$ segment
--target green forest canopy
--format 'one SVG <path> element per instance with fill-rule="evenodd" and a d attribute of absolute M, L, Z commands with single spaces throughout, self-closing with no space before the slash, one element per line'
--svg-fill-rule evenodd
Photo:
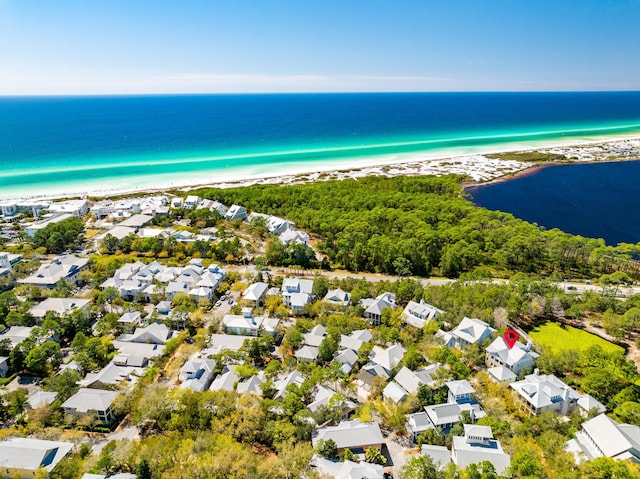
<path fill-rule="evenodd" d="M 222 201 L 227 204 L 238 203 L 251 210 L 289 218 L 300 228 L 312 233 L 321 239 L 317 246 L 320 252 L 327 255 L 333 266 L 354 271 L 367 271 L 406 275 L 423 275 L 440 274 L 453 277 L 486 265 L 497 272 L 570 272 L 577 275 L 594 276 L 621 268 L 636 278 L 640 273 L 640 264 L 629 260 L 640 253 L 640 245 L 606 246 L 603 240 L 571 235 L 556 229 L 548 230 L 516 218 L 510 214 L 477 207 L 466 198 L 460 184 L 464 176 L 379 177 L 371 176 L 358 179 L 335 180 L 299 185 L 262 185 L 225 189 L 207 189 L 198 191 L 201 196 Z"/>

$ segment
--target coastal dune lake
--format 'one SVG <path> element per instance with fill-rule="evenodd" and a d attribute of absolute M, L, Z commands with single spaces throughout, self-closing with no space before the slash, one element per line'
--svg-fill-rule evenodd
<path fill-rule="evenodd" d="M 550 229 L 557 228 L 570 233 L 590 237 L 603 238 L 608 245 L 640 242 L 640 161 L 560 165 L 540 168 L 512 179 L 466 189 L 475 204 L 494 210 L 500 210 Z"/>
<path fill-rule="evenodd" d="M 300 173 L 343 170 L 395 161 L 408 161 L 428 155 L 442 158 L 488 152 L 635 135 L 640 134 L 640 92 L 604 92 L 600 93 L 358 93 L 330 94 L 270 94 L 68 97 L 0 97 L 0 198 L 42 195 L 90 194 L 146 188 L 201 184 Z"/>

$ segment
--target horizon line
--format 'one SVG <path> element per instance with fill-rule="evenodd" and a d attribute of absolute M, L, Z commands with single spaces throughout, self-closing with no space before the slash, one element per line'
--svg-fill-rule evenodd
<path fill-rule="evenodd" d="M 554 94 L 561 93 L 640 93 L 640 89 L 619 89 L 609 90 L 395 90 L 348 91 L 284 91 L 280 92 L 268 91 L 209 92 L 147 92 L 95 93 L 26 93 L 8 94 L 0 93 L 0 98 L 44 98 L 57 97 L 61 98 L 94 97 L 127 97 L 158 96 L 223 96 L 246 95 L 324 95 L 369 94 L 478 94 L 504 93 L 515 94 L 550 93 Z"/>

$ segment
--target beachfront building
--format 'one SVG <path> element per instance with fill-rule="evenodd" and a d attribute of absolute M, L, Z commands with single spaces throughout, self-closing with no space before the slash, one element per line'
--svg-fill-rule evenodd
<path fill-rule="evenodd" d="M 229 221 L 238 220 L 236 219 L 245 220 L 247 217 L 247 210 L 242 206 L 234 204 L 228 210 L 224 216 L 225 219 Z"/>
<path fill-rule="evenodd" d="M 418 328 L 422 328 L 429 321 L 444 313 L 443 311 L 421 300 L 419 303 L 410 300 L 402 313 L 402 318 L 406 323 Z"/>
<path fill-rule="evenodd" d="M 89 212 L 89 202 L 85 199 L 78 199 L 76 200 L 69 200 L 51 203 L 48 207 L 49 212 L 56 214 L 70 214 L 79 218 Z"/>
<path fill-rule="evenodd" d="M 50 289 L 54 289 L 57 282 L 62 279 L 73 285 L 77 283 L 79 275 L 83 270 L 87 269 L 89 262 L 88 258 L 82 258 L 72 255 L 61 255 L 56 257 L 49 263 L 43 265 L 33 274 L 23 279 L 18 280 L 18 283 Z"/>

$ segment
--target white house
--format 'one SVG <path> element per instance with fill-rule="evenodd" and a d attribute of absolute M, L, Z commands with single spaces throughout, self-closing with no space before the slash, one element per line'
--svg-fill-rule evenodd
<path fill-rule="evenodd" d="M 89 261 L 87 258 L 82 258 L 71 255 L 61 255 L 56 257 L 49 263 L 43 265 L 32 275 L 26 278 L 18 280 L 18 283 L 32 285 L 50 289 L 54 289 L 55 285 L 59 280 L 63 279 L 71 284 L 76 284 L 80 273 L 88 267 Z"/>
<path fill-rule="evenodd" d="M 284 278 L 281 289 L 282 293 L 283 303 L 295 312 L 302 312 L 304 306 L 313 300 L 313 289 L 314 281 L 309 279 L 300 279 L 296 277 L 292 278 Z"/>
<path fill-rule="evenodd" d="M 224 216 L 226 220 L 230 221 L 238 219 L 245 220 L 247 217 L 247 213 L 246 209 L 242 206 L 234 204 L 228 210 Z"/>
<path fill-rule="evenodd" d="M 83 416 L 95 412 L 98 420 L 105 424 L 111 424 L 115 418 L 111 406 L 120 392 L 95 389 L 81 388 L 78 392 L 65 401 L 61 406 L 66 414 L 77 416 Z"/>
<path fill-rule="evenodd" d="M 618 423 L 605 414 L 600 414 L 582 424 L 582 431 L 576 432 L 575 437 L 568 442 L 566 449 L 574 454 L 578 461 L 591 460 L 602 457 L 624 460 L 628 459 L 638 464 L 640 463 L 640 427 L 632 425 Z"/>
<path fill-rule="evenodd" d="M 380 366 L 385 369 L 385 370 L 390 377 L 393 369 L 400 364 L 406 352 L 405 348 L 398 344 L 396 344 L 384 349 L 378 346 L 374 346 L 369 356 L 371 362 Z"/>
<path fill-rule="evenodd" d="M 539 355 L 535 352 L 531 350 L 531 345 L 517 342 L 511 348 L 506 342 L 503 336 L 499 336 L 487 347 L 485 357 L 485 363 L 488 368 L 503 366 L 511 370 L 514 374 L 519 375 L 522 370 L 526 368 L 533 368 Z"/>
<path fill-rule="evenodd" d="M 470 318 L 464 317 L 458 326 L 450 332 L 454 342 L 454 347 L 462 348 L 474 344 L 480 343 L 491 336 L 495 329 L 491 327 L 485 322 L 475 318 Z"/>
<path fill-rule="evenodd" d="M 418 328 L 422 328 L 429 321 L 444 313 L 443 311 L 421 300 L 420 303 L 412 301 L 409 302 L 403 311 L 402 318 L 406 323 Z"/>
<path fill-rule="evenodd" d="M 491 428 L 487 426 L 464 424 L 464 436 L 454 436 L 452 446 L 451 454 L 452 460 L 461 470 L 472 464 L 477 464 L 488 460 L 495 467 L 497 475 L 502 475 L 507 471 L 510 466 L 510 456 L 504 452 L 499 441 L 494 438 Z"/>
<path fill-rule="evenodd" d="M 90 300 L 79 298 L 48 298 L 30 309 L 30 313 L 39 324 L 48 312 L 53 312 L 60 316 L 63 316 L 69 314 L 74 311 L 79 310 L 89 313 L 89 308 Z"/>
<path fill-rule="evenodd" d="M 327 294 L 325 295 L 324 300 L 337 305 L 346 306 L 350 303 L 350 294 L 346 292 L 339 288 L 337 289 L 332 289 L 328 290 Z"/>
<path fill-rule="evenodd" d="M 306 232 L 298 230 L 291 229 L 287 229 L 279 235 L 279 239 L 283 244 L 287 245 L 296 243 L 304 245 L 309 247 L 310 237 Z"/>
<path fill-rule="evenodd" d="M 370 298 L 362 299 L 359 303 L 365 310 L 364 317 L 370 321 L 372 325 L 379 326 L 381 321 L 382 311 L 387 308 L 395 309 L 396 297 L 394 293 L 384 292 L 374 299 Z"/>
<path fill-rule="evenodd" d="M 517 393 L 525 410 L 529 411 L 532 415 L 538 415 L 546 411 L 556 411 L 563 415 L 567 414 L 576 407 L 580 395 L 574 390 L 561 381 L 555 375 L 544 375 L 530 374 L 520 381 L 510 383 L 510 387 L 514 389 Z"/>
<path fill-rule="evenodd" d="M 278 318 L 262 317 L 254 317 L 251 308 L 242 308 L 242 315 L 236 315 L 228 314 L 224 316 L 222 323 L 227 333 L 248 336 L 258 336 L 261 331 L 273 336 L 279 323 Z"/>
<path fill-rule="evenodd" d="M 0 442 L 0 470 L 7 473 L 8 477 L 33 478 L 37 469 L 44 468 L 48 473 L 52 471 L 63 458 L 70 454 L 75 445 L 70 442 L 63 442 L 43 440 L 27 438 L 10 438 Z"/>
<path fill-rule="evenodd" d="M 182 390 L 187 388 L 197 392 L 202 392 L 208 389 L 214 379 L 216 363 L 214 359 L 200 358 L 190 360 L 186 361 L 184 365 L 180 368 L 179 375 L 179 381 L 182 382 L 181 386 Z"/>
<path fill-rule="evenodd" d="M 336 426 L 327 427 L 319 429 L 311 441 L 315 448 L 320 440 L 333 440 L 337 446 L 338 452 L 348 449 L 357 454 L 363 453 L 368 448 L 376 448 L 381 449 L 384 442 L 378 423 L 374 422 L 361 423 L 358 419 L 347 421 L 342 421 Z"/>
<path fill-rule="evenodd" d="M 261 282 L 256 282 L 247 287 L 247 288 L 242 294 L 242 298 L 247 301 L 251 302 L 253 305 L 258 306 L 262 305 L 265 296 L 268 288 L 268 284 Z"/>

